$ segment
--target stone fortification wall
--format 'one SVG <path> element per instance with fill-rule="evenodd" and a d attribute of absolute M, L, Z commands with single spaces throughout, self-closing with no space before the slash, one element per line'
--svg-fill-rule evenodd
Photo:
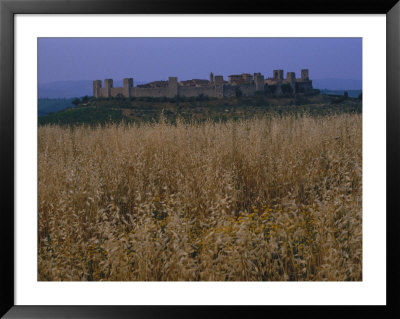
<path fill-rule="evenodd" d="M 239 85 L 239 89 L 241 90 L 243 96 L 251 96 L 255 94 L 256 89 L 255 85 Z"/>
<path fill-rule="evenodd" d="M 112 88 L 110 89 L 110 93 L 111 97 L 123 96 L 123 88 L 119 87 L 115 87 L 117 88 Z"/>
<path fill-rule="evenodd" d="M 169 77 L 167 81 L 160 81 L 152 82 L 148 85 L 133 87 L 133 78 L 125 78 L 123 81 L 123 87 L 113 88 L 113 79 L 104 79 L 104 88 L 100 80 L 93 81 L 93 96 L 98 97 L 114 97 L 118 96 L 131 97 L 164 97 L 173 98 L 177 96 L 190 97 L 196 97 L 202 94 L 206 96 L 219 98 L 236 96 L 239 88 L 242 96 L 250 96 L 255 95 L 257 91 L 268 92 L 268 86 L 275 86 L 274 94 L 282 94 L 282 85 L 288 84 L 293 88 L 293 93 L 300 92 L 308 92 L 313 91 L 312 82 L 309 78 L 309 69 L 301 69 L 301 78 L 296 78 L 295 72 L 288 72 L 285 80 L 283 70 L 273 70 L 272 78 L 266 78 L 260 73 L 254 73 L 254 77 L 250 74 L 233 75 L 229 76 L 230 83 L 224 80 L 222 75 L 218 75 L 210 74 L 210 81 L 206 80 L 196 79 L 182 82 L 189 82 L 200 83 L 200 86 L 183 85 L 179 85 L 177 77 Z M 239 82 L 232 81 L 235 77 L 240 78 Z M 163 82 L 162 85 L 156 83 Z"/>
<path fill-rule="evenodd" d="M 109 97 L 108 92 L 106 88 L 101 88 L 100 91 L 101 94 L 99 95 L 102 97 Z"/>
<path fill-rule="evenodd" d="M 167 87 L 144 88 L 137 87 L 133 87 L 131 90 L 131 96 L 138 97 L 175 97 L 175 95 L 173 96 L 169 95 L 171 94 L 169 88 Z"/>
<path fill-rule="evenodd" d="M 196 97 L 203 93 L 204 96 L 213 97 L 217 97 L 215 86 L 211 86 L 197 87 L 179 87 L 178 92 L 179 96 L 186 97 Z"/>
<path fill-rule="evenodd" d="M 249 85 L 243 84 L 245 85 L 224 85 L 223 93 L 224 97 L 235 97 L 237 93 L 237 89 L 238 91 L 239 89 L 242 94 L 242 96 L 251 96 L 255 94 L 256 88 L 254 84 L 247 84 Z"/>
<path fill-rule="evenodd" d="M 296 91 L 301 92 L 309 92 L 313 90 L 312 84 L 312 80 L 301 80 L 296 82 Z"/>
<path fill-rule="evenodd" d="M 239 86 L 225 85 L 223 89 L 223 96 L 226 97 L 235 97 L 236 95 L 236 88 L 239 88 Z"/>

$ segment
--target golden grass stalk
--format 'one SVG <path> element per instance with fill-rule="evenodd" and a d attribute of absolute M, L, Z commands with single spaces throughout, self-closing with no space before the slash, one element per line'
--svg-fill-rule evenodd
<path fill-rule="evenodd" d="M 362 280 L 362 119 L 361 115 L 344 114 L 318 118 L 306 116 L 266 117 L 235 122 L 194 124 L 179 121 L 174 126 L 164 122 L 138 125 L 111 124 L 101 128 L 44 126 L 38 128 L 39 149 L 38 280 L 117 280 L 176 281 L 209 280 L 213 281 L 308 280 Z"/>

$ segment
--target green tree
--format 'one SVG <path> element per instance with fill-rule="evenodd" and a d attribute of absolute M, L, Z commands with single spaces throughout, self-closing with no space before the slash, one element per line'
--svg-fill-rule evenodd
<path fill-rule="evenodd" d="M 72 102 L 72 104 L 74 104 L 76 106 L 80 104 L 80 99 L 79 98 L 75 98 Z"/>
<path fill-rule="evenodd" d="M 89 98 L 86 94 L 83 98 L 82 96 L 82 103 L 88 103 L 89 99 Z"/>

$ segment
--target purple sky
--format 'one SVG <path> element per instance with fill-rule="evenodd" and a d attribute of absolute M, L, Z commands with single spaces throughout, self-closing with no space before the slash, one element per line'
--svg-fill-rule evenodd
<path fill-rule="evenodd" d="M 311 79 L 333 78 L 362 80 L 362 38 L 357 38 L 39 38 L 38 60 L 39 84 L 62 81 L 91 80 L 109 78 L 117 80 L 127 77 L 133 77 L 135 81 L 165 80 L 170 76 L 178 76 L 179 80 L 198 78 L 207 79 L 210 72 L 226 77 L 231 74 L 260 72 L 267 77 L 272 76 L 272 69 L 283 69 L 286 77 L 286 72 L 294 71 L 299 78 L 301 68 L 309 68 Z"/>

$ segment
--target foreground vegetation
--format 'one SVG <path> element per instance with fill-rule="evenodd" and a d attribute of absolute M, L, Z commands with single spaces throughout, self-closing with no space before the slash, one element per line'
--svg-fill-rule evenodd
<path fill-rule="evenodd" d="M 40 126 L 38 130 L 39 153 L 38 280 L 138 280 L 142 281 L 175 280 L 247 281 L 276 280 L 362 280 L 362 161 L 361 114 L 341 114 L 323 117 L 297 116 L 264 116 L 260 118 L 224 122 L 186 123 L 179 119 L 174 126 L 162 120 L 155 124 L 116 124 L 93 127 L 63 127 L 50 125 Z"/>

